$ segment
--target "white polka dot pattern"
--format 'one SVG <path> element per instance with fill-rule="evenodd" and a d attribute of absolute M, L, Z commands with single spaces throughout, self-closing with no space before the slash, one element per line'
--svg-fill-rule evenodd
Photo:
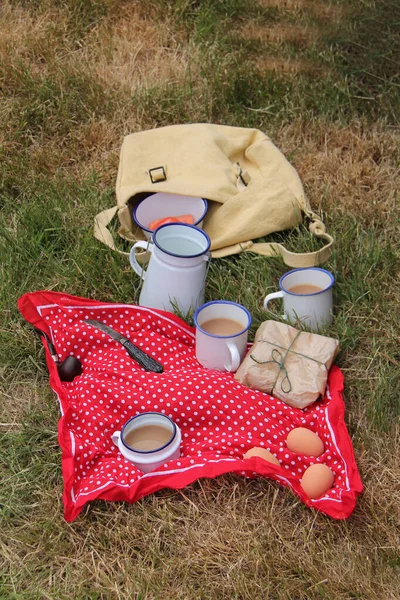
<path fill-rule="evenodd" d="M 303 411 L 291 407 L 264 393 L 246 388 L 234 380 L 232 375 L 202 368 L 195 359 L 193 329 L 172 315 L 135 306 L 123 305 L 84 304 L 82 299 L 79 306 L 75 300 L 71 307 L 54 304 L 37 308 L 44 322 L 38 326 L 49 331 L 61 360 L 70 354 L 75 356 L 83 363 L 83 373 L 72 382 L 61 384 L 53 367 L 50 383 L 58 394 L 63 412 L 60 440 L 63 450 L 63 470 L 66 487 L 66 519 L 75 518 L 87 501 L 97 497 L 133 501 L 161 487 L 181 487 L 201 476 L 214 476 L 227 471 L 235 471 L 248 477 L 269 476 L 294 490 L 304 502 L 338 518 L 346 512 L 350 500 L 354 503 L 356 490 L 352 489 L 352 472 L 356 469 L 350 441 L 343 422 L 341 390 L 334 390 L 330 379 L 330 390 L 337 400 L 328 395 Z M 144 411 L 158 411 L 167 415 L 178 424 L 182 432 L 181 457 L 146 475 L 122 457 L 111 440 L 112 433 L 120 429 L 129 418 Z M 122 346 L 100 331 L 84 323 L 85 319 L 97 319 L 114 328 L 164 365 L 164 372 L 160 374 L 146 372 L 130 357 Z M 335 474 L 335 486 L 321 499 L 312 501 L 306 497 L 299 484 L 303 473 L 310 465 L 318 462 L 326 463 Z M 325 451 L 319 458 L 297 455 L 288 450 L 285 442 L 288 432 L 299 426 L 308 427 L 323 440 Z M 278 457 L 281 467 L 276 467 L 256 458 L 243 460 L 244 452 L 255 446 L 263 447 Z M 334 367 L 339 383 L 340 388 L 341 372 Z M 341 422 L 339 434 L 335 430 L 339 418 Z"/>

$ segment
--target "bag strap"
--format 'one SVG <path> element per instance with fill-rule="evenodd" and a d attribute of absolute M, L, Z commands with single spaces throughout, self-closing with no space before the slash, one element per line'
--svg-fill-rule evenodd
<path fill-rule="evenodd" d="M 212 251 L 212 258 L 220 258 L 243 252 L 254 252 L 263 256 L 270 257 L 276 257 L 281 256 L 286 265 L 295 268 L 302 268 L 315 266 L 326 262 L 331 255 L 334 239 L 326 231 L 325 225 L 314 213 L 307 211 L 307 216 L 313 219 L 309 226 L 310 232 L 318 238 L 325 240 L 327 243 L 320 249 L 313 252 L 301 253 L 297 253 L 287 250 L 284 245 L 277 243 L 256 243 L 249 241 L 223 248 L 219 250 Z"/>
<path fill-rule="evenodd" d="M 106 245 L 111 249 L 117 252 L 122 255 L 129 256 L 129 253 L 121 251 L 116 247 L 114 237 L 111 232 L 108 228 L 108 226 L 118 211 L 118 206 L 105 210 L 96 215 L 94 219 L 94 234 L 95 238 Z"/>
<path fill-rule="evenodd" d="M 312 220 L 309 226 L 309 231 L 317 237 L 326 241 L 326 245 L 317 251 L 305 253 L 297 253 L 287 250 L 281 243 L 256 243 L 249 241 L 233 245 L 217 250 L 212 251 L 212 258 L 221 258 L 246 251 L 254 252 L 263 256 L 270 257 L 274 257 L 281 256 L 286 265 L 295 268 L 302 268 L 314 266 L 324 263 L 328 260 L 332 252 L 332 248 L 334 241 L 332 237 L 326 232 L 326 228 L 322 221 L 315 214 L 310 211 L 306 211 L 306 215 Z M 118 211 L 118 206 L 100 212 L 94 219 L 94 236 L 101 242 L 105 244 L 111 249 L 122 255 L 129 256 L 129 253 L 121 251 L 116 247 L 114 238 L 108 227 L 109 224 Z"/>

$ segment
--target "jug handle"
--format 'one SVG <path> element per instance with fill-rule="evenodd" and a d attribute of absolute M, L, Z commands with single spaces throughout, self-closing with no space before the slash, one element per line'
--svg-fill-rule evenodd
<path fill-rule="evenodd" d="M 136 258 L 136 248 L 140 248 L 150 252 L 152 251 L 152 244 L 146 241 L 137 241 L 131 249 L 130 254 L 130 263 L 132 268 L 140 277 L 143 281 L 145 278 L 146 270 L 139 264 Z"/>

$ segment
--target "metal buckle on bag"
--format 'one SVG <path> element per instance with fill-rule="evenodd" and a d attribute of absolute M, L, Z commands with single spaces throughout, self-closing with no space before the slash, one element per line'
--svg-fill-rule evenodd
<path fill-rule="evenodd" d="M 250 177 L 249 173 L 245 170 L 242 170 L 242 169 L 239 163 L 237 161 L 236 166 L 237 185 L 238 189 L 242 189 L 245 187 L 247 187 L 250 181 Z"/>
<path fill-rule="evenodd" d="M 150 169 L 149 169 L 148 173 L 150 177 L 152 183 L 155 183 L 164 181 L 167 179 L 165 170 L 163 166 L 162 166 L 154 168 Z"/>

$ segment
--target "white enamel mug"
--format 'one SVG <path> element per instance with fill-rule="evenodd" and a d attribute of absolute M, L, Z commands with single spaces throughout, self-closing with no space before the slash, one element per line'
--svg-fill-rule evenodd
<path fill-rule="evenodd" d="M 193 226 L 181 223 L 161 225 L 153 234 L 152 243 L 140 241 L 133 246 L 130 253 L 130 262 L 133 269 L 143 280 L 143 284 L 139 300 L 139 305 L 174 312 L 177 308 L 184 316 L 192 310 L 196 310 L 204 301 L 205 283 L 208 262 L 210 258 L 210 239 L 204 231 Z M 136 253 L 137 248 L 146 250 L 151 253 L 147 271 L 137 262 Z"/>
<path fill-rule="evenodd" d="M 177 459 L 180 455 L 181 432 L 178 426 L 167 416 L 162 413 L 152 412 L 145 412 L 137 415 L 128 420 L 123 426 L 121 431 L 117 431 L 112 434 L 112 441 L 118 448 L 124 458 L 133 463 L 139 469 L 143 472 L 147 473 L 156 469 L 168 461 Z M 141 427 L 150 425 L 159 426 L 167 429 L 171 434 L 169 441 L 159 448 L 147 451 L 135 449 L 130 446 L 126 443 L 126 436 L 133 431 Z"/>
<path fill-rule="evenodd" d="M 193 218 L 193 225 L 199 228 L 202 227 L 203 221 L 208 209 L 208 204 L 206 200 L 200 197 L 186 196 L 160 192 L 150 195 L 135 206 L 132 213 L 133 218 L 136 223 L 143 231 L 147 240 L 152 236 L 153 230 L 149 228 L 149 224 L 153 221 L 173 216 L 177 216 L 185 214 L 191 214 Z"/>
<path fill-rule="evenodd" d="M 196 312 L 194 318 L 196 329 L 196 358 L 203 367 L 220 371 L 235 372 L 238 368 L 245 355 L 247 347 L 248 331 L 252 321 L 249 311 L 243 306 L 234 302 L 226 301 L 211 301 L 200 307 Z M 220 335 L 212 334 L 202 329 L 202 324 L 212 319 L 229 319 L 237 322 L 243 327 L 236 335 Z"/>
<path fill-rule="evenodd" d="M 333 317 L 333 295 L 332 290 L 335 280 L 332 273 L 324 269 L 316 267 L 297 269 L 290 271 L 282 276 L 279 283 L 280 291 L 269 294 L 264 298 L 264 309 L 274 316 L 278 316 L 268 309 L 269 302 L 274 299 L 282 299 L 283 303 L 284 313 L 281 317 L 296 325 L 305 325 L 315 331 L 324 326 L 328 326 L 332 323 Z M 310 293 L 298 293 L 291 291 L 294 286 L 307 285 L 316 286 L 320 290 Z"/>

